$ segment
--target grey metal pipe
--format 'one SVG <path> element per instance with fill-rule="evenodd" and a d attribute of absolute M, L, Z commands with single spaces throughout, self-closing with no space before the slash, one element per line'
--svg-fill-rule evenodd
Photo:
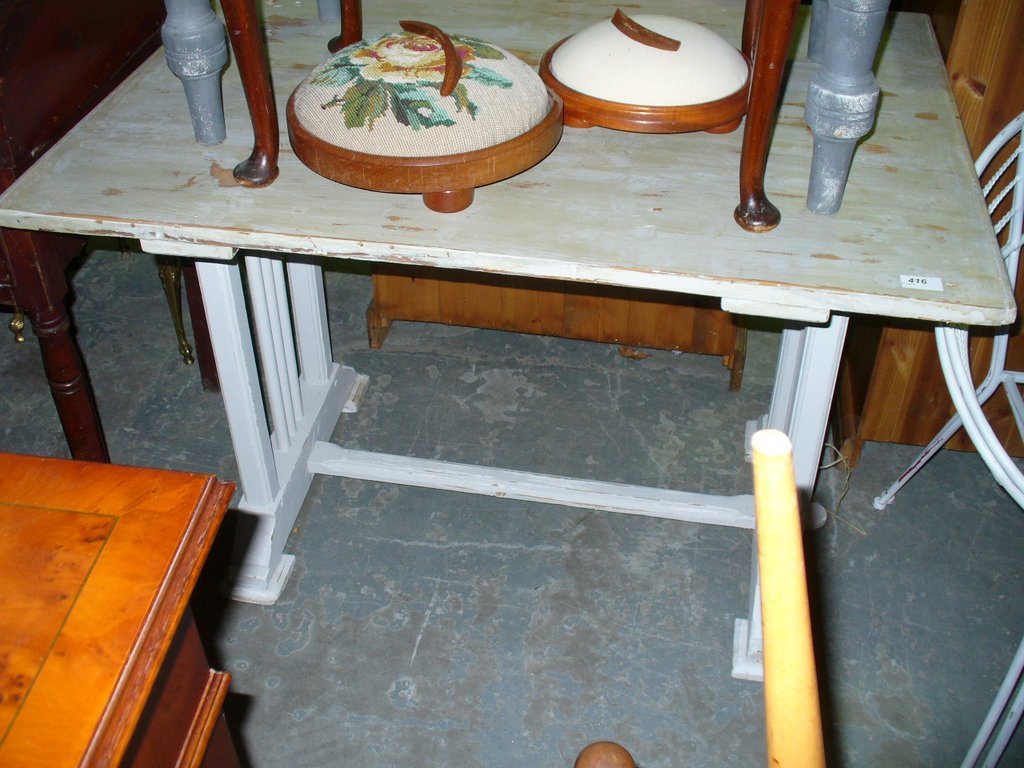
<path fill-rule="evenodd" d="M 161 32 L 168 68 L 182 81 L 197 142 L 212 146 L 223 141 L 226 135 L 221 84 L 221 73 L 228 60 L 225 26 L 212 10 L 209 0 L 164 0 L 167 13 Z"/>
<path fill-rule="evenodd" d="M 814 141 L 807 207 L 816 213 L 829 214 L 837 212 L 841 206 L 856 144 L 873 126 L 880 93 L 872 68 L 888 10 L 889 0 L 827 0 L 824 10 L 813 9 L 818 21 L 812 17 L 812 38 L 814 55 L 820 58 L 821 66 L 809 82 L 805 119 L 814 136 Z M 824 44 L 821 39 L 822 24 L 824 28 Z M 815 0 L 816 7 L 823 0 Z"/>
<path fill-rule="evenodd" d="M 318 12 L 318 17 L 321 22 L 340 22 L 341 18 L 341 5 L 340 0 L 317 0 Z"/>

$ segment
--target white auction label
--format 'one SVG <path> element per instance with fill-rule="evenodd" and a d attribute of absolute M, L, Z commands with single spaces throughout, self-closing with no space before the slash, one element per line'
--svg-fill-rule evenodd
<path fill-rule="evenodd" d="M 936 291 L 944 291 L 942 279 L 938 277 L 933 277 L 912 275 L 900 275 L 901 287 L 921 290 Z"/>

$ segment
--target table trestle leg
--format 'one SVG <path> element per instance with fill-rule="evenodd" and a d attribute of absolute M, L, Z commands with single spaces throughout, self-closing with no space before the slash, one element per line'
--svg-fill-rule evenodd
<path fill-rule="evenodd" d="M 304 380 L 312 384 L 326 384 L 335 366 L 330 342 L 322 270 L 319 264 L 311 264 L 289 260 L 287 267 L 287 276 L 296 333 L 296 342 L 300 368 Z"/>
<path fill-rule="evenodd" d="M 237 506 L 246 514 L 240 515 L 230 587 L 231 598 L 250 602 L 274 603 L 286 583 L 295 559 L 283 551 L 313 477 L 306 465 L 313 445 L 331 435 L 343 410 L 352 411 L 367 379 L 332 361 L 321 272 L 319 265 L 290 263 L 286 274 L 280 257 L 251 253 L 244 258 L 249 292 L 248 306 L 238 263 L 199 262 L 198 270 L 205 306 L 211 318 L 211 337 L 243 494 Z M 257 358 L 250 329 L 250 314 L 259 351 Z"/>
<path fill-rule="evenodd" d="M 824 442 L 848 321 L 847 316 L 833 315 L 827 324 L 784 329 L 771 402 L 764 426 L 786 432 L 793 445 L 793 469 L 806 527 L 817 527 L 824 523 L 824 511 L 811 501 L 819 472 Z M 755 538 L 752 556 L 749 618 L 737 619 L 734 633 L 733 677 L 763 681 L 759 570 Z"/>
<path fill-rule="evenodd" d="M 749 607 L 747 618 L 736 619 L 734 624 L 732 677 L 739 679 L 757 681 L 764 681 L 763 660 L 763 633 L 761 603 L 760 576 L 757 549 L 757 535 L 755 527 L 752 543 L 750 586 L 748 595 Z"/>
<path fill-rule="evenodd" d="M 264 385 L 273 428 L 272 434 L 277 450 L 288 450 L 296 433 L 296 425 L 302 414 L 302 405 L 298 379 L 299 373 L 296 360 L 283 264 L 279 261 L 247 254 L 245 262 L 254 322 L 261 358 L 274 364 L 264 366 Z"/>

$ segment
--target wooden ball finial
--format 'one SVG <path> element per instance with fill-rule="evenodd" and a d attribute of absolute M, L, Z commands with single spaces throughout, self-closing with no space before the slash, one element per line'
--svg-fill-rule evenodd
<path fill-rule="evenodd" d="M 589 745 L 581 751 L 574 764 L 574 768 L 636 768 L 635 762 L 629 752 L 619 744 L 607 741 L 599 741 Z"/>

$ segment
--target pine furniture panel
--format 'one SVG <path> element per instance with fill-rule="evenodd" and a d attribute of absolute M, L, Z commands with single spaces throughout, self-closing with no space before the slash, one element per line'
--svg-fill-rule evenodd
<path fill-rule="evenodd" d="M 459 272 L 387 266 L 374 269 L 372 301 L 366 315 L 371 347 L 381 347 L 394 320 L 431 322 L 548 335 L 633 346 L 676 350 L 721 356 L 726 367 L 730 369 L 730 390 L 738 390 L 742 380 L 746 331 L 732 315 L 719 309 L 719 301 L 704 297 L 666 294 L 659 292 L 576 284 L 565 281 L 543 281 Z"/>

